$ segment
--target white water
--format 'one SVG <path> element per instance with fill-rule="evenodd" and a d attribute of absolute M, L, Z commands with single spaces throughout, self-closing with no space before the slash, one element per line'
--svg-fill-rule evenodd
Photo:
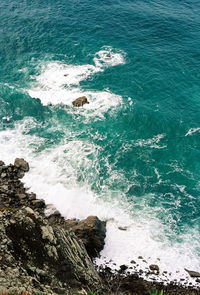
<path fill-rule="evenodd" d="M 122 97 L 112 93 L 107 89 L 100 91 L 85 91 L 79 86 L 80 82 L 90 77 L 90 78 L 99 72 L 103 72 L 106 68 L 126 63 L 122 53 L 115 52 L 111 47 L 107 47 L 96 53 L 94 59 L 94 65 L 89 64 L 83 65 L 70 65 L 59 62 L 42 63 L 41 73 L 37 77 L 32 77 L 34 81 L 32 84 L 31 89 L 28 89 L 28 92 L 31 97 L 40 99 L 43 105 L 47 105 L 51 104 L 55 105 L 59 104 L 63 104 L 71 108 L 71 112 L 80 114 L 87 117 L 102 118 L 109 108 L 114 108 L 122 104 Z M 72 107 L 72 101 L 81 96 L 86 96 L 90 103 L 85 105 L 79 109 Z M 110 57 L 107 57 L 108 53 Z M 70 112 L 68 107 L 68 112 Z"/>

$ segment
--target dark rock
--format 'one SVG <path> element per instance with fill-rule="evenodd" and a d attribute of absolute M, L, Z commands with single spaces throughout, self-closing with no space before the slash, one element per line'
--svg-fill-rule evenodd
<path fill-rule="evenodd" d="M 110 267 L 106 266 L 104 269 L 105 272 L 110 273 L 112 272 L 112 269 Z"/>
<path fill-rule="evenodd" d="M 36 194 L 32 193 L 30 193 L 29 196 L 29 200 L 35 200 L 36 198 Z"/>
<path fill-rule="evenodd" d="M 159 268 L 158 265 L 152 264 L 149 266 L 150 270 L 157 272 L 159 272 Z"/>
<path fill-rule="evenodd" d="M 200 279 L 196 279 L 196 282 L 200 283 Z"/>
<path fill-rule="evenodd" d="M 107 53 L 106 56 L 106 58 L 111 58 L 111 54 L 109 53 Z"/>
<path fill-rule="evenodd" d="M 85 104 L 89 104 L 88 100 L 86 96 L 81 96 L 83 97 L 80 97 L 73 101 L 72 104 L 77 107 L 83 106 Z"/>
<path fill-rule="evenodd" d="M 127 265 L 120 265 L 120 269 L 119 272 L 122 273 L 129 268 L 128 267 Z"/>
<path fill-rule="evenodd" d="M 19 194 L 17 195 L 20 200 L 26 199 L 27 197 L 27 195 L 25 194 Z"/>
<path fill-rule="evenodd" d="M 131 264 L 135 264 L 137 263 L 133 260 L 131 260 L 130 262 Z"/>
<path fill-rule="evenodd" d="M 127 227 L 120 227 L 122 226 L 118 227 L 119 230 L 126 231 L 127 229 Z"/>
<path fill-rule="evenodd" d="M 138 256 L 138 259 L 143 259 L 143 257 L 142 256 Z"/>
<path fill-rule="evenodd" d="M 65 230 L 55 225 L 51 226 L 45 218 L 28 207 L 12 212 L 8 211 L 0 212 L 0 240 L 6 242 L 0 248 L 0 257 L 5 257 L 1 259 L 0 268 L 0 289 L 5 288 L 9 294 L 14 290 L 10 286 L 15 286 L 18 291 L 22 288 L 31 290 L 32 294 L 46 290 L 47 285 L 51 292 L 45 292 L 51 294 L 58 286 L 62 294 L 74 294 L 75 292 L 71 290 L 72 286 L 81 286 L 85 288 L 94 290 L 101 289 L 101 281 L 82 243 L 77 238 L 74 233 Z"/>
<path fill-rule="evenodd" d="M 0 160 L 0 166 L 4 166 L 6 164 L 4 162 Z"/>
<path fill-rule="evenodd" d="M 68 225 L 66 220 L 66 222 L 65 226 L 69 229 L 73 230 L 76 235 L 84 244 L 88 253 L 91 258 L 96 257 L 103 248 L 104 244 L 104 240 L 106 235 L 106 230 L 105 223 L 99 220 L 97 216 L 89 216 L 88 218 L 79 222 L 77 221 L 70 221 Z"/>
<path fill-rule="evenodd" d="M 66 77 L 70 74 L 64 74 L 65 78 Z"/>
<path fill-rule="evenodd" d="M 187 271 L 191 278 L 192 277 L 200 277 L 200 273 L 199 272 L 186 269 L 185 268 L 186 273 Z"/>
<path fill-rule="evenodd" d="M 32 205 L 36 208 L 45 208 L 45 204 L 44 200 L 41 199 L 37 200 L 39 199 L 35 200 L 32 200 Z"/>
<path fill-rule="evenodd" d="M 54 211 L 53 215 L 56 216 L 61 217 L 61 213 L 57 210 L 55 211 Z"/>
<path fill-rule="evenodd" d="M 29 171 L 29 166 L 28 161 L 27 163 L 24 159 L 20 158 L 16 158 L 14 164 L 14 165 L 22 170 L 22 171 L 27 172 Z"/>

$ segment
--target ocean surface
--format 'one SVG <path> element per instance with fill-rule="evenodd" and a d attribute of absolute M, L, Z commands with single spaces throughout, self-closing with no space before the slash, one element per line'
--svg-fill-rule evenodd
<path fill-rule="evenodd" d="M 105 247 L 96 261 L 99 265 L 107 262 L 113 267 L 118 267 L 122 264 L 133 266 L 129 261 L 134 260 L 136 269 L 148 270 L 148 264 L 159 264 L 161 274 L 156 279 L 164 279 L 163 271 L 168 271 L 167 280 L 176 280 L 189 277 L 184 268 L 200 271 L 200 76 L 200 2 L 196 0 L 117 0 L 113 1 L 81 0 L 0 0 L 0 159 L 7 163 L 13 163 L 16 157 L 22 157 L 30 163 L 30 172 L 23 178 L 26 186 L 49 204 L 49 213 L 56 208 L 67 218 L 85 218 L 89 215 L 96 215 L 101 219 L 107 221 L 107 233 Z M 72 101 L 83 95 L 87 97 L 90 103 L 80 108 L 72 107 Z M 188 279 L 194 285 L 196 280 Z"/>

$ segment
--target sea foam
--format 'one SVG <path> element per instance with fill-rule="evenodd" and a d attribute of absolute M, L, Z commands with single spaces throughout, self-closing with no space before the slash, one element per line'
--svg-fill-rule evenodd
<path fill-rule="evenodd" d="M 35 81 L 31 84 L 31 89 L 28 89 L 28 92 L 31 97 L 40 99 L 43 105 L 55 105 L 60 104 L 68 106 L 72 106 L 72 101 L 81 96 L 87 96 L 90 103 L 85 105 L 80 109 L 72 110 L 73 112 L 77 112 L 86 117 L 103 117 L 106 112 L 111 108 L 114 108 L 122 104 L 122 97 L 113 93 L 108 90 L 98 91 L 85 91 L 80 86 L 80 82 L 94 75 L 99 72 L 103 72 L 106 68 L 115 66 L 126 63 L 123 53 L 117 52 L 110 47 L 106 47 L 95 54 L 93 61 L 94 65 L 89 64 L 83 65 L 70 65 L 59 62 L 46 62 L 42 65 L 40 74 L 31 78 Z M 67 112 L 71 112 L 69 108 Z M 108 53 L 110 57 L 107 57 Z"/>

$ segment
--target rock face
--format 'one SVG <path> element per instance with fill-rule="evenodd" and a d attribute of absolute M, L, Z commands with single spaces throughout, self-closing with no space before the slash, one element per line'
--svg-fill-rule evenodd
<path fill-rule="evenodd" d="M 57 210 L 54 214 L 47 218 L 44 213 L 46 206 L 45 202 L 40 199 L 36 199 L 35 193 L 27 193 L 23 183 L 20 180 L 29 169 L 28 163 L 23 159 L 16 158 L 14 165 L 6 165 L 0 160 L 0 293 L 6 291 L 11 293 L 15 292 L 28 291 L 33 294 L 39 291 L 48 294 L 56 293 L 63 294 L 73 294 L 79 289 L 84 288 L 87 290 L 101 290 L 101 281 L 95 269 L 82 241 L 74 233 L 71 229 L 69 231 L 65 225 L 70 223 L 70 221 L 65 221 Z M 71 224 L 76 225 L 76 230 L 85 242 L 90 241 L 91 253 L 100 249 L 101 238 L 97 236 L 96 230 L 105 231 L 97 217 L 91 217 L 85 222 L 71 220 Z M 81 227 L 83 231 L 81 235 L 80 230 Z M 93 233 L 96 237 L 90 237 Z"/>
<path fill-rule="evenodd" d="M 106 235 L 106 230 L 105 223 L 99 220 L 98 217 L 94 216 L 90 216 L 84 220 L 78 221 L 66 220 L 65 224 L 65 228 L 73 230 L 73 231 L 76 235 L 84 244 L 88 254 L 92 258 L 96 257 L 103 248 L 104 244 L 104 240 Z"/>
<path fill-rule="evenodd" d="M 77 107 L 83 106 L 85 104 L 89 104 L 88 100 L 86 96 L 81 96 L 83 97 L 80 97 L 73 101 L 72 104 Z"/>
<path fill-rule="evenodd" d="M 62 294 L 73 294 L 74 287 L 81 286 L 95 290 L 101 286 L 101 282 L 97 273 L 82 243 L 77 238 L 73 232 L 69 232 L 57 226 L 52 227 L 45 218 L 28 207 L 20 209 L 11 209 L 0 211 L 0 265 L 1 269 L 0 274 L 0 286 L 9 292 L 23 291 L 25 290 L 33 293 L 38 291 L 45 292 L 49 294 L 54 292 Z"/>

